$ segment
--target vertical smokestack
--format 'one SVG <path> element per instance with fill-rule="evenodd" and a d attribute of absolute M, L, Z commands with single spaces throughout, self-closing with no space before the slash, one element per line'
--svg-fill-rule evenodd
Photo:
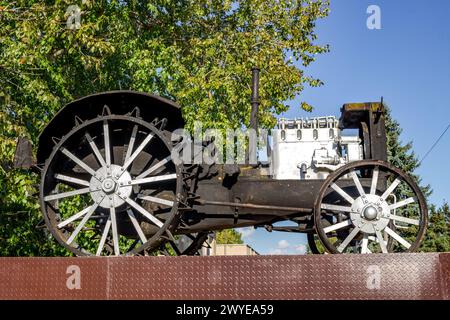
<path fill-rule="evenodd" d="M 253 68 L 252 69 L 252 86 L 251 107 L 252 105 L 251 112 L 250 123 L 250 127 L 256 130 L 257 130 L 258 126 L 258 111 L 260 102 L 259 99 L 259 75 L 260 69 L 255 67 Z"/>
<path fill-rule="evenodd" d="M 255 67 L 252 70 L 252 88 L 251 105 L 250 124 L 250 128 L 255 130 L 256 135 L 258 128 L 258 111 L 260 102 L 259 101 L 259 75 L 260 69 Z M 252 158 L 252 163 L 255 159 L 257 150 L 257 145 L 256 141 L 250 141 L 250 139 L 246 149 L 246 163 L 249 164 L 250 162 L 250 155 Z M 257 139 L 257 137 L 254 137 L 253 140 Z"/>

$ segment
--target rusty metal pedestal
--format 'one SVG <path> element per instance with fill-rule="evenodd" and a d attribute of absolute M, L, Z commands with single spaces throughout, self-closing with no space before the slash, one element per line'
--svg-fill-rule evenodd
<path fill-rule="evenodd" d="M 122 257 L 100 258 L 0 258 L 0 299 L 151 299 L 196 300 L 221 299 L 225 300 L 296 299 L 450 299 L 450 253 L 410 254 L 340 255 L 269 256 L 183 257 Z"/>

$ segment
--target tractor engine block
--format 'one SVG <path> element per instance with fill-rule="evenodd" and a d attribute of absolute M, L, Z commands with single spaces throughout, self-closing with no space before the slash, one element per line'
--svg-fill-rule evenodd
<path fill-rule="evenodd" d="M 273 134 L 273 144 L 272 163 L 273 177 L 276 179 L 293 179 L 297 180 L 320 179 L 325 179 L 329 173 L 350 162 L 363 159 L 363 149 L 361 144 L 361 140 L 358 135 L 343 135 L 339 126 L 339 120 L 333 116 L 328 116 L 324 117 L 320 117 L 301 119 L 280 119 Z"/>

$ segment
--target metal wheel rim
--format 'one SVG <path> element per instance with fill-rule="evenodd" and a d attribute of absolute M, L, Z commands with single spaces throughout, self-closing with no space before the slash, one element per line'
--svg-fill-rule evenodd
<path fill-rule="evenodd" d="M 402 171 L 383 161 L 375 160 L 363 160 L 350 163 L 338 169 L 328 176 L 321 188 L 316 198 L 314 209 L 314 214 L 315 228 L 321 242 L 329 253 L 342 253 L 334 244 L 330 242 L 326 231 L 322 226 L 322 213 L 323 205 L 322 200 L 331 184 L 332 184 L 344 175 L 356 168 L 374 167 L 382 168 L 398 177 L 409 186 L 415 195 L 420 210 L 419 217 L 420 218 L 416 237 L 414 242 L 405 250 L 402 252 L 413 252 L 418 249 L 425 235 L 428 219 L 428 212 L 425 199 L 418 185 L 406 174 Z M 388 252 L 391 248 L 389 242 L 385 243 L 387 247 L 383 249 L 382 241 L 376 240 L 380 246 L 383 252 Z M 359 231 L 355 234 L 360 235 Z M 371 252 L 362 252 L 366 254 Z M 388 239 L 392 239 L 391 235 Z M 369 241 L 364 239 L 364 242 Z M 342 251 L 346 249 L 345 246 Z M 377 238 L 378 238 L 378 234 L 376 233 Z M 373 174 L 371 178 L 373 180 Z M 395 186 L 393 191 L 395 191 Z"/>
<path fill-rule="evenodd" d="M 171 145 L 161 131 L 153 125 L 138 118 L 125 115 L 108 115 L 99 117 L 95 119 L 88 120 L 75 127 L 56 144 L 43 169 L 40 187 L 40 200 L 41 208 L 47 227 L 60 244 L 75 254 L 80 256 L 89 255 L 94 255 L 90 252 L 83 251 L 66 243 L 61 233 L 50 220 L 46 210 L 46 202 L 44 192 L 45 179 L 48 171 L 57 153 L 60 152 L 62 146 L 77 132 L 86 128 L 94 123 L 113 120 L 131 122 L 146 129 L 155 136 L 160 139 L 170 153 L 171 149 Z M 183 196 L 183 189 L 181 181 L 180 169 L 178 165 L 174 165 L 176 176 L 176 187 L 175 194 L 177 199 L 173 203 L 169 216 L 164 223 L 155 234 L 140 246 L 126 253 L 126 255 L 134 255 L 145 250 L 150 251 L 155 249 L 160 246 L 162 242 L 167 241 L 170 237 L 172 232 L 177 226 L 179 217 L 178 212 L 178 206 L 179 202 Z"/>

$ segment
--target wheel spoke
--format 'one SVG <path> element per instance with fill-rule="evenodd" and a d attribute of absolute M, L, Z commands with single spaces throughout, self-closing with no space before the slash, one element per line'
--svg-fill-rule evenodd
<path fill-rule="evenodd" d="M 378 242 L 380 245 L 383 254 L 384 253 L 388 253 L 388 252 L 385 241 L 380 231 L 379 230 L 375 230 L 376 235 Z"/>
<path fill-rule="evenodd" d="M 103 231 L 102 236 L 99 243 L 96 254 L 98 256 L 100 256 L 105 244 L 112 222 L 111 221 L 111 217 L 109 217 L 106 223 Z"/>
<path fill-rule="evenodd" d="M 103 123 L 104 139 L 105 153 L 105 157 L 106 165 L 109 166 L 111 165 L 111 153 L 110 144 L 109 129 L 108 122 L 105 120 Z M 114 230 L 114 225 L 113 228 Z"/>
<path fill-rule="evenodd" d="M 390 228 L 387 226 L 386 225 L 385 231 L 386 233 L 396 240 L 406 248 L 409 249 L 411 246 L 411 244 L 403 238 Z"/>
<path fill-rule="evenodd" d="M 62 228 L 69 224 L 70 223 L 80 218 L 90 211 L 92 206 L 89 206 L 76 214 L 65 220 L 61 222 L 57 225 L 58 228 Z"/>
<path fill-rule="evenodd" d="M 145 209 L 142 207 L 137 203 L 131 199 L 129 198 L 125 198 L 127 199 L 124 199 L 127 203 L 139 212 L 156 225 L 161 228 L 164 224 L 158 219 Z"/>
<path fill-rule="evenodd" d="M 124 164 L 123 166 L 123 170 L 126 170 L 131 164 L 134 160 L 145 147 L 150 141 L 153 137 L 153 134 L 151 133 L 147 135 L 147 136 L 144 140 L 135 151 L 128 159 Z"/>
<path fill-rule="evenodd" d="M 94 213 L 98 206 L 98 203 L 95 203 L 95 204 L 91 206 L 87 214 L 85 214 L 83 218 L 79 224 L 69 238 L 66 243 L 70 245 L 75 239 L 79 233 L 91 216 Z"/>
<path fill-rule="evenodd" d="M 135 185 L 150 183 L 160 181 L 172 180 L 177 178 L 177 174 L 166 174 L 168 175 L 163 175 L 150 177 L 141 179 L 136 179 L 131 181 L 126 185 L 124 186 Z"/>
<path fill-rule="evenodd" d="M 348 202 L 351 204 L 353 204 L 354 200 L 353 198 L 336 184 L 334 183 L 333 183 L 329 186 L 334 190 L 338 193 L 338 194 Z"/>
<path fill-rule="evenodd" d="M 90 185 L 89 181 L 84 180 L 68 176 L 60 174 L 55 174 L 55 178 L 59 180 L 75 184 L 89 187 Z"/>
<path fill-rule="evenodd" d="M 136 138 L 138 127 L 136 124 L 133 128 L 132 132 L 128 146 L 127 151 L 124 162 L 125 164 L 130 157 L 132 153 L 134 146 L 134 145 Z"/>
<path fill-rule="evenodd" d="M 361 254 L 365 254 L 370 253 L 368 249 L 368 238 L 367 234 L 364 234 L 364 236 L 362 242 L 361 250 Z"/>
<path fill-rule="evenodd" d="M 111 224 L 112 230 L 113 243 L 114 247 L 114 252 L 116 256 L 120 255 L 119 240 L 117 226 L 116 213 L 115 208 L 113 205 L 110 209 Z"/>
<path fill-rule="evenodd" d="M 352 231 L 347 237 L 340 245 L 337 249 L 341 254 L 348 245 L 354 238 L 359 232 L 360 230 L 360 228 L 356 226 L 355 227 Z"/>
<path fill-rule="evenodd" d="M 352 225 L 352 223 L 350 219 L 343 221 L 335 224 L 331 226 L 327 227 L 323 229 L 324 233 L 328 233 L 336 230 L 341 229 L 348 226 Z"/>
<path fill-rule="evenodd" d="M 392 210 L 402 207 L 411 203 L 415 202 L 415 198 L 414 197 L 410 197 L 406 199 L 393 204 L 389 206 L 389 209 Z"/>
<path fill-rule="evenodd" d="M 147 242 L 147 239 L 138 222 L 134 214 L 131 209 L 128 209 L 127 212 L 128 215 L 139 237 L 142 243 L 143 244 Z"/>
<path fill-rule="evenodd" d="M 89 133 L 86 133 L 85 135 L 88 141 L 90 146 L 93 151 L 99 162 L 102 167 L 106 167 L 106 165 L 105 161 L 102 156 L 99 150 Z"/>
<path fill-rule="evenodd" d="M 350 173 L 360 195 L 360 196 L 364 196 L 365 194 L 365 192 L 357 175 L 355 170 L 351 170 L 351 173 Z"/>
<path fill-rule="evenodd" d="M 397 221 L 406 223 L 415 225 L 420 226 L 420 221 L 416 219 L 413 219 L 401 216 L 395 215 L 390 215 L 389 218 Z"/>
<path fill-rule="evenodd" d="M 156 164 L 151 167 L 136 177 L 136 179 L 139 179 L 147 177 L 148 175 L 161 167 L 167 163 L 171 160 L 171 156 L 168 156 L 160 161 Z"/>
<path fill-rule="evenodd" d="M 143 200 L 144 200 L 148 201 L 165 205 L 173 208 L 174 202 L 169 200 L 163 199 L 157 197 L 149 196 L 140 196 L 139 198 Z"/>
<path fill-rule="evenodd" d="M 90 192 L 90 188 L 88 187 L 86 188 L 79 189 L 77 190 L 71 191 L 55 194 L 49 195 L 44 197 L 44 201 L 50 201 L 59 199 L 73 196 L 78 195 L 85 194 Z"/>
<path fill-rule="evenodd" d="M 66 149 L 65 148 L 61 148 L 61 152 L 64 154 L 74 162 L 84 169 L 85 171 L 89 173 L 93 176 L 95 176 L 95 171 L 91 168 L 85 163 Z"/>
<path fill-rule="evenodd" d="M 337 205 L 327 204 L 322 203 L 321 206 L 322 209 L 334 211 L 347 212 L 352 212 L 351 207 Z"/>
<path fill-rule="evenodd" d="M 379 168 L 380 167 L 376 166 L 373 171 L 373 175 L 371 185 L 370 194 L 375 195 L 376 193 L 377 183 L 378 185 Z"/>
<path fill-rule="evenodd" d="M 402 181 L 397 177 L 388 188 L 383 194 L 381 197 L 384 200 L 392 193 L 399 184 Z"/>

